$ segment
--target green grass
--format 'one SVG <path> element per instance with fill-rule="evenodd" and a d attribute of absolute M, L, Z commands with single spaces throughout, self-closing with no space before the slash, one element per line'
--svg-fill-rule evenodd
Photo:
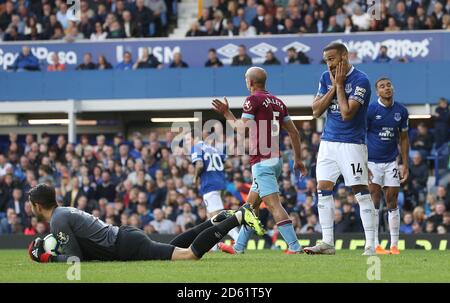
<path fill-rule="evenodd" d="M 263 250 L 265 251 L 249 251 L 243 255 L 228 255 L 220 252 L 208 253 L 201 261 L 152 261 L 130 262 L 87 262 L 81 264 L 81 282 L 261 282 L 372 282 L 367 279 L 366 274 L 370 265 L 366 264 L 369 258 L 361 256 L 362 251 L 341 250 L 334 256 L 286 255 L 279 251 Z M 381 282 L 450 282 L 450 251 L 407 250 L 396 256 L 380 256 L 381 266 Z M 0 250 L 0 282 L 71 282 L 66 279 L 66 273 L 69 268 L 68 264 L 40 264 L 30 261 L 26 250 Z"/>

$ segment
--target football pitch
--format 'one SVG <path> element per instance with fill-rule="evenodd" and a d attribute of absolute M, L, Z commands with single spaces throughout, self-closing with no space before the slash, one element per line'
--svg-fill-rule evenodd
<path fill-rule="evenodd" d="M 403 251 L 401 255 L 389 255 L 379 256 L 379 259 L 361 256 L 362 250 L 340 250 L 335 256 L 303 255 L 285 255 L 280 251 L 264 250 L 260 251 L 249 251 L 242 255 L 229 255 L 219 252 L 207 253 L 201 261 L 176 261 L 104 262 L 89 262 L 81 263 L 80 276 L 79 282 L 154 282 L 158 283 L 177 282 L 183 283 L 198 282 L 208 282 L 212 283 L 225 282 L 361 282 L 371 283 L 378 282 L 450 282 L 450 251 L 439 251 L 411 250 Z M 0 250 L 0 282 L 74 282 L 67 279 L 67 273 L 71 265 L 62 263 L 56 264 L 40 264 L 31 261 L 26 250 Z"/>

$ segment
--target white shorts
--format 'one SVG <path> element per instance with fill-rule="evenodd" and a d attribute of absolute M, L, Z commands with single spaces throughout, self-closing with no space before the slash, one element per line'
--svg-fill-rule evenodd
<path fill-rule="evenodd" d="M 367 168 L 368 157 L 367 146 L 363 144 L 344 143 L 338 142 L 321 141 L 318 153 L 316 172 L 317 181 L 332 181 L 334 184 L 342 173 L 346 186 L 361 185 L 368 185 L 368 166 Z"/>
<path fill-rule="evenodd" d="M 379 185 L 382 187 L 400 187 L 400 180 L 398 166 L 396 161 L 386 163 L 380 163 L 368 162 L 368 166 L 373 176 L 371 182 Z"/>
<path fill-rule="evenodd" d="M 223 202 L 221 196 L 221 191 L 213 191 L 204 195 L 203 198 L 205 204 L 207 209 L 207 212 L 210 213 L 218 211 L 225 209 L 224 208 Z"/>

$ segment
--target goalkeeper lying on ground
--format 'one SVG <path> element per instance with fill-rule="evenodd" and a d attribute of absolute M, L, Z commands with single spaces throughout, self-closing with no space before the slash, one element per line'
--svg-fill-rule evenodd
<path fill-rule="evenodd" d="M 252 228 L 261 236 L 264 232 L 260 223 L 249 206 L 241 207 L 237 212 L 223 211 L 212 218 L 179 235 L 168 244 L 152 241 L 142 230 L 129 226 L 123 226 L 119 227 L 110 225 L 87 213 L 70 207 L 59 207 L 56 202 L 54 188 L 44 184 L 40 184 L 29 190 L 29 200 L 32 206 L 32 211 L 40 220 L 44 220 L 50 223 L 50 230 L 60 244 L 59 255 L 55 256 L 46 252 L 43 247 L 44 241 L 40 238 L 35 239 L 29 246 L 30 257 L 37 262 L 65 262 L 70 256 L 77 256 L 81 261 L 94 260 L 104 261 L 153 260 L 198 260 L 216 244 L 232 229 L 243 224 Z"/>

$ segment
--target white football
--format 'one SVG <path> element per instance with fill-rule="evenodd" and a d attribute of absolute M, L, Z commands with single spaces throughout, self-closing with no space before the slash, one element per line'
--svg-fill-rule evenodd
<path fill-rule="evenodd" d="M 59 244 L 57 240 L 53 235 L 54 234 L 48 234 L 44 239 L 44 248 L 45 252 L 52 254 L 54 256 L 58 255 L 58 252 Z"/>

